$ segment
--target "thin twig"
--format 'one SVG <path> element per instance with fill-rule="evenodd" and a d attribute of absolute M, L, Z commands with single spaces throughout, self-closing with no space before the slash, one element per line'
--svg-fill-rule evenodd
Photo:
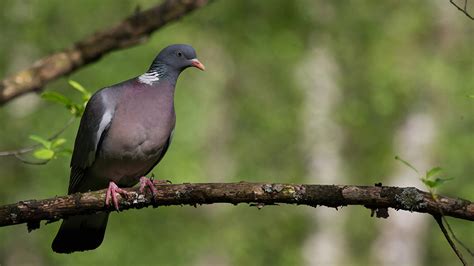
<path fill-rule="evenodd" d="M 442 216 L 443 215 L 433 215 L 434 219 L 435 219 L 444 235 L 452 249 L 455 253 L 464 266 L 466 266 L 468 265 L 464 258 L 463 257 L 461 252 L 459 251 L 454 243 L 451 238 L 443 223 Z"/>
<path fill-rule="evenodd" d="M 470 249 L 459 239 L 456 236 L 445 216 L 440 206 L 440 202 L 438 201 L 438 197 L 433 190 L 429 190 L 432 198 L 436 203 L 439 211 L 439 215 L 435 215 L 433 216 L 436 220 L 438 216 L 442 219 L 441 223 L 437 220 L 438 224 L 440 224 L 440 227 L 443 226 L 442 230 L 444 235 L 448 242 L 455 252 L 458 257 L 461 256 L 462 258 L 462 254 L 457 248 L 453 241 L 449 238 L 449 234 L 447 234 L 443 231 L 443 227 L 446 232 L 446 230 L 443 225 L 443 221 L 447 227 L 449 232 L 456 242 L 462 246 L 473 258 L 474 256 L 474 255 Z M 461 261 L 463 260 L 460 257 Z"/>
<path fill-rule="evenodd" d="M 443 215 L 442 214 L 442 218 L 448 230 L 455 241 L 459 244 L 470 254 L 473 259 L 474 257 L 474 252 L 465 244 L 460 240 L 457 238 L 452 229 L 445 216 Z"/>
<path fill-rule="evenodd" d="M 37 161 L 31 161 L 24 158 L 17 154 L 14 154 L 15 158 L 26 164 L 35 165 L 43 165 L 47 164 L 50 160 Z"/>
<path fill-rule="evenodd" d="M 0 156 L 14 156 L 21 161 L 24 162 L 25 159 L 21 158 L 19 155 L 31 152 L 40 146 L 42 145 L 38 143 L 33 145 L 18 149 L 14 150 L 6 151 L 0 151 Z M 65 125 L 65 126 L 51 136 L 46 140 L 50 141 L 55 139 L 65 132 L 65 131 L 76 119 L 76 117 L 71 117 Z"/>
<path fill-rule="evenodd" d="M 454 4 L 453 0 L 450 0 L 450 3 L 453 5 L 459 10 L 472 20 L 474 20 L 474 17 L 470 15 L 468 11 L 467 10 L 467 1 L 469 0 L 465 0 L 464 4 L 464 8 L 462 8 L 455 3 Z"/>

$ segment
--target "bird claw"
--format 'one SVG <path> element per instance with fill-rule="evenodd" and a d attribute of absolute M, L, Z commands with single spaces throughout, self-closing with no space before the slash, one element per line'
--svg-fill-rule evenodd
<path fill-rule="evenodd" d="M 140 193 L 144 193 L 145 186 L 146 187 L 148 187 L 151 191 L 154 198 L 157 195 L 158 191 L 154 185 L 157 184 L 157 180 L 151 180 L 151 179 L 144 176 L 140 178 L 140 187 L 139 189 Z"/>
<path fill-rule="evenodd" d="M 158 191 L 155 186 L 156 185 L 171 184 L 171 181 L 167 180 L 157 180 L 152 178 L 154 177 L 148 178 L 145 176 L 144 176 L 140 178 L 140 187 L 139 189 L 140 193 L 143 193 L 146 186 L 147 187 L 151 190 L 152 194 L 155 197 L 157 195 Z"/>
<path fill-rule="evenodd" d="M 120 188 L 112 181 L 110 181 L 109 184 L 109 186 L 106 193 L 106 203 L 105 201 L 106 206 L 110 206 L 110 200 L 112 200 L 114 206 L 117 211 L 119 211 L 119 206 L 117 196 L 117 194 L 119 194 L 124 197 L 128 197 L 128 192 Z"/>

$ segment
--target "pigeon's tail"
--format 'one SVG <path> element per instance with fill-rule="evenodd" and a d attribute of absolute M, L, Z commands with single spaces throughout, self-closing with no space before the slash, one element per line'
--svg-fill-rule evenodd
<path fill-rule="evenodd" d="M 99 214 L 73 216 L 64 220 L 52 244 L 53 251 L 60 253 L 70 253 L 78 251 L 83 251 L 96 249 L 102 242 L 106 229 L 109 213 L 97 213 Z"/>

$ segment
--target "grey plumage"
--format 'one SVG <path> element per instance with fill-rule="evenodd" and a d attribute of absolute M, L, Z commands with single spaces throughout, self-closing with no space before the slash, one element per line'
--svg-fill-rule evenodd
<path fill-rule="evenodd" d="M 141 177 L 147 174 L 162 159 L 169 147 L 175 124 L 174 95 L 176 81 L 181 71 L 190 66 L 194 66 L 203 70 L 203 66 L 197 59 L 193 47 L 186 45 L 172 45 L 162 50 L 155 59 L 148 71 L 143 75 L 103 89 L 94 94 L 87 105 L 77 133 L 71 164 L 70 180 L 68 194 L 106 188 L 111 181 L 121 187 L 129 187 L 135 185 Z M 108 218 L 108 213 L 74 216 L 64 220 L 56 237 L 53 242 L 52 247 L 55 252 L 64 253 L 94 249 L 100 245 L 103 239 Z"/>

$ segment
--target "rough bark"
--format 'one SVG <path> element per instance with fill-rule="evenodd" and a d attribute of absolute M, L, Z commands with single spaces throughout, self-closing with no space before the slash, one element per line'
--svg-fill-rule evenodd
<path fill-rule="evenodd" d="M 161 4 L 144 11 L 138 12 L 112 27 L 96 33 L 72 45 L 72 47 L 45 57 L 32 64 L 33 65 L 0 81 L 0 105 L 5 103 L 21 95 L 29 92 L 41 90 L 47 83 L 58 78 L 69 74 L 81 67 L 96 61 L 109 52 L 128 47 L 144 42 L 150 34 L 154 31 L 192 11 L 207 4 L 208 0 L 168 0 Z"/>
<path fill-rule="evenodd" d="M 140 193 L 137 187 L 125 189 L 129 192 L 128 198 L 119 197 L 119 204 L 120 210 L 135 209 L 151 206 L 155 207 L 173 205 L 194 205 L 221 203 L 230 203 L 235 205 L 241 203 L 249 203 L 259 207 L 267 205 L 288 204 L 335 207 L 351 205 L 362 205 L 372 210 L 379 217 L 387 218 L 388 214 L 387 208 L 439 215 L 449 216 L 466 220 L 474 221 L 474 203 L 467 200 L 439 196 L 436 202 L 430 194 L 411 187 L 363 186 L 335 185 L 276 184 L 264 183 L 213 183 L 156 185 L 159 193 L 154 197 L 148 193 Z M 114 211 L 113 207 L 105 206 L 105 190 L 84 193 L 80 193 L 41 200 L 27 200 L 8 205 L 0 206 L 0 226 L 28 223 L 30 230 L 38 227 L 41 220 L 51 221 L 74 215 Z"/>

